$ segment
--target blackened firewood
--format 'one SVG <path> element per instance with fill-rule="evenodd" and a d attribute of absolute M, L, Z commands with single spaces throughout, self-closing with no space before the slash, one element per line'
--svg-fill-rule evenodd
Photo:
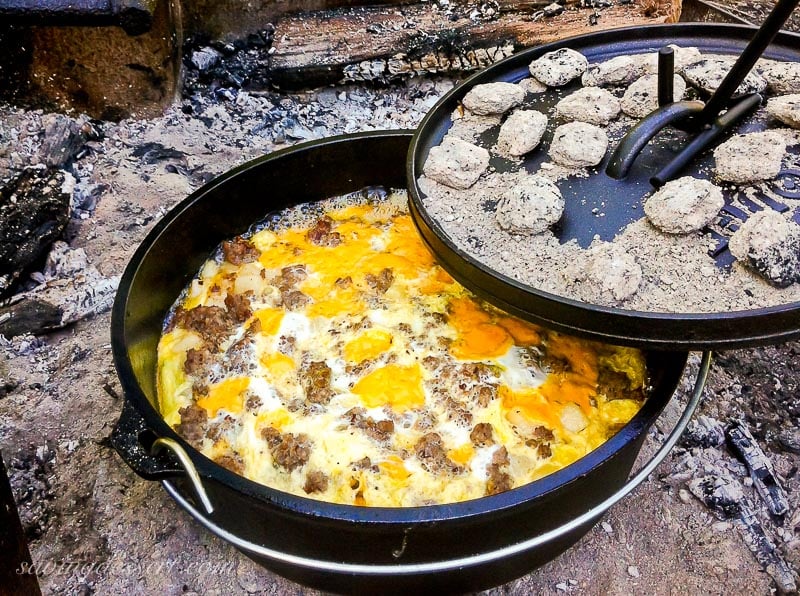
<path fill-rule="evenodd" d="M 40 162 L 52 168 L 60 168 L 72 161 L 88 141 L 100 138 L 100 134 L 88 120 L 78 121 L 63 115 L 53 115 L 46 126 L 44 139 L 39 152 Z"/>
<path fill-rule="evenodd" d="M 797 588 L 793 573 L 777 549 L 773 540 L 768 536 L 759 520 L 755 514 L 749 502 L 745 500 L 739 517 L 736 521 L 737 526 L 742 534 L 746 544 L 762 567 L 773 579 L 776 583 L 781 594 L 796 593 Z"/>
<path fill-rule="evenodd" d="M 684 434 L 681 439 L 681 445 L 687 447 L 699 447 L 703 448 L 716 447 L 722 445 L 725 441 L 725 434 L 721 424 L 716 419 L 701 415 L 698 419 L 691 421 Z"/>
<path fill-rule="evenodd" d="M 37 335 L 62 326 L 61 322 L 64 314 L 61 308 L 46 301 L 35 299 L 24 299 L 8 306 L 0 307 L 0 334 L 8 338 L 28 333 Z"/>
<path fill-rule="evenodd" d="M 725 520 L 732 520 L 741 534 L 744 542 L 765 571 L 772 577 L 781 593 L 795 593 L 797 588 L 793 573 L 777 549 L 775 543 L 768 535 L 753 509 L 753 505 L 745 495 L 741 483 L 735 478 L 725 474 L 711 475 L 696 479 L 689 483 L 690 491 L 699 499 L 719 518 Z"/>
<path fill-rule="evenodd" d="M 738 517 L 741 513 L 745 498 L 740 482 L 734 478 L 726 475 L 710 475 L 690 481 L 689 486 L 690 491 L 699 499 L 719 518 L 724 520 Z"/>
<path fill-rule="evenodd" d="M 800 454 L 800 430 L 794 428 L 785 430 L 780 433 L 777 438 L 783 448 L 791 453 Z"/>
<path fill-rule="evenodd" d="M 135 148 L 132 153 L 133 157 L 139 157 L 144 164 L 154 164 L 160 161 L 171 160 L 182 160 L 187 154 L 176 149 L 166 147 L 160 143 L 154 142 L 147 142 Z"/>
<path fill-rule="evenodd" d="M 270 84 L 283 89 L 301 89 L 339 82 L 392 80 L 420 75 L 462 73 L 480 69 L 524 47 L 529 47 L 588 32 L 587 13 L 595 14 L 596 8 L 578 8 L 576 0 L 567 0 L 574 8 L 546 18 L 534 18 L 550 2 L 546 0 L 499 0 L 495 9 L 470 11 L 471 5 L 452 2 L 453 6 L 468 6 L 467 10 L 454 9 L 448 16 L 426 2 L 415 2 L 398 10 L 396 6 L 375 5 L 342 7 L 337 9 L 285 14 L 276 24 L 270 59 Z M 680 14 L 680 0 L 652 0 L 659 15 L 643 15 L 638 5 L 617 3 L 603 10 L 601 27 L 633 26 L 666 21 L 666 14 Z"/>
<path fill-rule="evenodd" d="M 775 474 L 770 460 L 758 444 L 743 422 L 737 421 L 730 425 L 726 432 L 731 449 L 746 465 L 758 493 L 767 506 L 771 514 L 778 516 L 784 515 L 789 509 L 787 497 L 784 490 Z"/>
<path fill-rule="evenodd" d="M 9 337 L 25 333 L 40 334 L 60 328 L 107 311 L 111 306 L 119 281 L 119 277 L 105 277 L 89 262 L 83 250 L 70 248 L 65 242 L 56 241 L 42 271 L 44 282 L 26 292 L 15 294 L 10 303 L 0 308 L 0 334 Z"/>
<path fill-rule="evenodd" d="M 47 250 L 54 240 L 60 237 L 69 219 L 70 204 L 74 180 L 70 174 L 62 170 L 48 170 L 42 166 L 27 168 L 8 180 L 0 182 L 0 296 L 4 295 L 21 273 Z"/>

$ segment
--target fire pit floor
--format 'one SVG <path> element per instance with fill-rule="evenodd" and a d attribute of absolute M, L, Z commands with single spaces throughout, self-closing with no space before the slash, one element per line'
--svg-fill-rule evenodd
<path fill-rule="evenodd" d="M 76 314 L 70 326 L 36 338 L 25 334 L 4 342 L 0 356 L 0 442 L 42 587 L 46 593 L 281 594 L 306 593 L 304 589 L 266 571 L 189 519 L 157 484 L 137 478 L 108 445 L 108 437 L 122 405 L 108 341 L 109 314 L 101 302 Z M 800 431 L 796 425 L 800 411 L 800 342 L 775 347 L 725 353 L 717 356 L 699 423 L 653 477 L 615 509 L 572 550 L 530 575 L 489 593 L 598 594 L 660 593 L 766 593 L 777 587 L 793 589 L 792 569 L 800 569 L 799 500 Z M 60 261 L 32 277 L 26 289 L 34 293 L 47 286 L 50 300 L 75 301 L 76 285 L 61 282 L 90 274 L 113 283 L 141 239 L 159 216 L 206 180 L 242 162 L 295 141 L 359 130 L 414 127 L 452 81 L 423 79 L 384 90 L 340 86 L 302 95 L 238 94 L 228 98 L 200 91 L 156 120 L 96 124 L 103 137 L 84 143 L 68 167 L 76 178 L 72 214 Z M 0 178 L 38 160 L 45 127 L 54 116 L 0 105 Z M 752 433 L 771 465 L 789 511 L 779 520 L 771 517 L 748 472 L 724 443 L 725 428 L 736 419 Z M 650 452 L 680 408 L 675 403 L 652 434 L 644 453 Z M 694 378 L 689 373 L 678 397 L 684 399 Z M 717 512 L 705 503 L 727 505 Z"/>

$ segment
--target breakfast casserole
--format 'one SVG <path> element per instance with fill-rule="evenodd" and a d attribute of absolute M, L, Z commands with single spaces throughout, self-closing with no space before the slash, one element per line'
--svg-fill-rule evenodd
<path fill-rule="evenodd" d="M 224 242 L 204 264 L 169 313 L 158 349 L 158 385 L 160 408 L 167 423 L 200 452 L 233 472 L 275 489 L 328 502 L 369 506 L 405 507 L 456 502 L 496 494 L 530 482 L 571 464 L 603 443 L 634 416 L 646 398 L 646 363 L 641 351 L 595 343 L 549 331 L 499 311 L 460 286 L 436 262 L 419 237 L 406 208 L 406 192 L 370 189 L 344 197 L 289 208 L 256 225 L 246 234 Z"/>

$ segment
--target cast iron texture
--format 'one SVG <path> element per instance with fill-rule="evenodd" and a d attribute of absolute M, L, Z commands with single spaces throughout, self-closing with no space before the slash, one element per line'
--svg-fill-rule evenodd
<path fill-rule="evenodd" d="M 589 304 L 552 294 L 518 282 L 483 265 L 455 244 L 426 210 L 417 181 L 431 147 L 438 145 L 451 124 L 450 116 L 468 90 L 476 85 L 495 81 L 516 82 L 528 76 L 528 63 L 545 53 L 563 47 L 579 50 L 592 63 L 631 53 L 655 52 L 665 45 L 696 46 L 705 52 L 738 55 L 755 32 L 754 28 L 734 25 L 678 24 L 620 29 L 579 36 L 524 51 L 499 62 L 474 75 L 445 95 L 424 118 L 413 139 L 407 162 L 411 212 L 423 238 L 444 268 L 457 280 L 483 298 L 516 315 L 558 330 L 607 342 L 656 349 L 722 349 L 770 344 L 800 337 L 800 303 L 734 312 L 676 314 L 642 312 Z M 616 180 L 604 174 L 611 151 L 588 178 L 572 177 L 564 184 L 558 184 L 568 203 L 558 231 L 560 240 L 576 239 L 582 246 L 587 246 L 596 234 L 609 241 L 626 225 L 642 216 L 641 198 L 650 188 L 650 179 L 674 157 L 684 138 L 680 131 L 664 132 L 664 142 L 648 145 L 624 180 Z M 800 36 L 781 32 L 765 53 L 765 57 L 783 60 L 800 61 Z M 525 166 L 533 172 L 546 157 L 541 151 L 535 151 L 525 160 Z M 704 155 L 692 174 L 708 178 L 711 155 Z M 491 164 L 499 169 L 510 167 L 494 157 Z M 573 90 L 572 86 L 547 95 L 561 96 Z M 552 137 L 552 123 L 542 142 L 546 145 Z M 606 214 L 598 218 L 595 209 Z"/>
<path fill-rule="evenodd" d="M 242 478 L 208 460 L 177 436 L 163 421 L 156 406 L 156 348 L 166 311 L 219 242 L 242 232 L 266 214 L 297 203 L 313 201 L 375 185 L 400 188 L 405 186 L 403 161 L 412 135 L 407 132 L 377 132 L 320 140 L 266 156 L 231 171 L 194 193 L 165 216 L 139 247 L 122 278 L 112 314 L 112 343 L 115 362 L 127 402 L 112 439 L 120 455 L 136 472 L 148 479 L 176 475 L 175 485 L 186 499 L 194 503 L 192 488 L 176 470 L 174 460 L 150 458 L 146 450 L 156 436 L 173 438 L 183 445 L 200 474 L 215 511 L 207 519 L 240 538 L 285 553 L 329 561 L 362 564 L 402 565 L 441 561 L 495 550 L 527 539 L 579 515 L 615 492 L 626 480 L 647 431 L 673 393 L 686 360 L 686 353 L 660 352 L 647 356 L 654 392 L 634 419 L 604 445 L 578 462 L 539 481 L 499 495 L 456 504 L 414 508 L 369 508 L 325 503 L 280 492 Z M 481 589 L 513 579 L 554 558 L 584 534 L 591 523 L 557 541 L 510 559 L 448 573 L 395 576 L 325 572 L 267 559 L 257 559 L 267 567 L 294 580 L 326 590 L 392 592 L 416 590 L 461 591 Z"/>

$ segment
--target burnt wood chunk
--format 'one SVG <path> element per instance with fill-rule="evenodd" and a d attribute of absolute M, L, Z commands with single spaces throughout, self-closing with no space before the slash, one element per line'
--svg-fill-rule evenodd
<path fill-rule="evenodd" d="M 742 536 L 746 545 L 763 568 L 776 582 L 779 593 L 791 594 L 797 592 L 797 587 L 793 572 L 784 559 L 773 541 L 767 534 L 750 501 L 745 495 L 741 482 L 728 474 L 710 475 L 692 480 L 689 484 L 690 491 L 699 499 L 720 519 L 728 519 L 732 520 Z"/>
<path fill-rule="evenodd" d="M 64 115 L 56 114 L 51 117 L 45 128 L 44 140 L 39 152 L 39 157 L 41 162 L 52 168 L 62 167 L 72 161 L 88 141 L 99 139 L 100 135 L 92 125 L 84 116 L 82 120 L 77 121 Z"/>
<path fill-rule="evenodd" d="M 554 17 L 530 18 L 551 2 L 542 0 L 524 0 L 520 3 L 502 0 L 491 14 L 482 14 L 480 18 L 471 18 L 470 10 L 456 10 L 447 18 L 429 3 L 416 3 L 402 8 L 382 6 L 358 6 L 286 15 L 277 21 L 271 60 L 271 82 L 284 89 L 309 88 L 329 83 L 361 81 L 382 81 L 423 74 L 444 73 L 460 73 L 477 70 L 508 56 L 520 49 L 602 29 L 677 21 L 680 10 L 680 0 L 656 0 L 655 15 L 644 16 L 636 3 L 617 3 L 604 9 L 597 25 L 590 24 L 589 17 L 596 10 L 587 3 L 567 1 L 571 8 Z"/>
<path fill-rule="evenodd" d="M 25 299 L 4 307 L 0 307 L 0 334 L 8 338 L 29 333 L 38 335 L 62 326 L 63 311 L 60 307 L 39 299 Z"/>
<path fill-rule="evenodd" d="M 30 265 L 46 252 L 54 240 L 60 237 L 68 222 L 73 180 L 71 175 L 61 170 L 49 170 L 41 167 L 26 169 L 6 181 L 0 181 L 0 297 L 8 292 L 12 285 Z"/>
<path fill-rule="evenodd" d="M 786 493 L 776 476 L 771 462 L 742 421 L 736 421 L 728 428 L 726 434 L 730 445 L 735 454 L 744 462 L 748 469 L 755 488 L 772 515 L 779 516 L 785 515 L 789 510 L 789 505 Z"/>

